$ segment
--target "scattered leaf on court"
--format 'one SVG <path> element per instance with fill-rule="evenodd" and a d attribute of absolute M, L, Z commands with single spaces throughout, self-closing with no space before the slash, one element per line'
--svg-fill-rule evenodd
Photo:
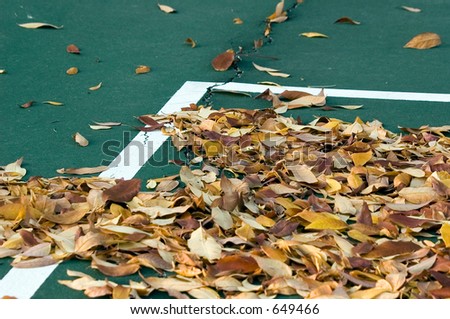
<path fill-rule="evenodd" d="M 412 7 L 406 6 L 401 6 L 401 8 L 407 11 L 414 13 L 420 13 L 422 10 L 419 8 Z"/>
<path fill-rule="evenodd" d="M 268 71 L 267 73 L 272 76 L 285 78 L 290 77 L 290 74 L 280 72 L 276 72 Z"/>
<path fill-rule="evenodd" d="M 176 11 L 175 9 L 167 5 L 161 4 L 158 3 L 158 6 L 160 10 L 166 13 L 175 13 Z"/>
<path fill-rule="evenodd" d="M 94 130 L 107 130 L 112 128 L 112 126 L 105 125 L 101 125 L 89 124 L 90 128 Z"/>
<path fill-rule="evenodd" d="M 100 82 L 100 83 L 96 85 L 89 88 L 89 90 L 94 91 L 95 91 L 101 88 L 102 86 L 102 82 Z"/>
<path fill-rule="evenodd" d="M 85 147 L 89 145 L 89 141 L 78 132 L 76 132 L 73 136 L 73 140 L 74 138 L 75 142 L 79 144 L 80 146 Z"/>
<path fill-rule="evenodd" d="M 243 20 L 238 17 L 236 18 L 234 18 L 233 21 L 234 24 L 242 24 L 245 22 Z"/>
<path fill-rule="evenodd" d="M 109 200 L 117 202 L 126 202 L 132 200 L 134 196 L 136 196 L 140 190 L 141 184 L 141 180 L 136 178 L 128 180 L 119 180 L 116 185 L 108 189 L 103 192 L 103 196 L 105 200 Z"/>
<path fill-rule="evenodd" d="M 93 122 L 97 125 L 110 126 L 119 126 L 123 124 L 120 122 Z"/>
<path fill-rule="evenodd" d="M 36 101 L 31 101 L 33 100 L 29 101 L 20 105 L 21 108 L 28 108 L 32 106 L 35 102 Z"/>
<path fill-rule="evenodd" d="M 216 71 L 225 71 L 229 69 L 232 65 L 235 59 L 235 54 L 234 50 L 230 49 L 220 54 L 213 59 L 211 63 L 213 67 Z"/>
<path fill-rule="evenodd" d="M 263 39 L 259 38 L 261 39 L 254 40 L 254 49 L 256 50 L 260 48 L 264 45 L 264 43 Z"/>
<path fill-rule="evenodd" d="M 44 101 L 41 103 L 46 104 L 47 104 L 55 106 L 60 106 L 64 105 L 64 103 L 56 101 Z"/>
<path fill-rule="evenodd" d="M 58 26 L 51 24 L 39 22 L 29 22 L 31 23 L 27 23 L 19 24 L 17 25 L 23 28 L 32 29 L 45 28 L 60 29 L 64 27 L 62 25 Z"/>
<path fill-rule="evenodd" d="M 62 174 L 63 174 L 84 175 L 100 173 L 104 171 L 109 167 L 105 166 L 98 166 L 96 167 L 92 167 L 72 168 L 62 168 L 57 170 L 57 173 Z"/>
<path fill-rule="evenodd" d="M 300 34 L 300 36 L 306 37 L 309 38 L 328 38 L 328 36 L 324 34 L 316 32 L 305 32 Z"/>
<path fill-rule="evenodd" d="M 195 48 L 197 45 L 196 41 L 189 37 L 189 39 L 188 37 L 185 41 L 185 43 L 189 45 L 193 48 Z"/>
<path fill-rule="evenodd" d="M 67 52 L 73 54 L 80 54 L 80 50 L 75 44 L 71 44 L 67 46 L 66 49 Z"/>
<path fill-rule="evenodd" d="M 149 73 L 151 70 L 149 66 L 144 65 L 140 65 L 135 69 L 135 73 L 138 74 L 142 74 Z"/>
<path fill-rule="evenodd" d="M 350 110 L 354 110 L 359 109 L 363 107 L 363 105 L 334 105 L 334 107 L 336 107 L 345 109 Z"/>
<path fill-rule="evenodd" d="M 441 39 L 439 35 L 435 33 L 429 32 L 425 32 L 417 35 L 412 38 L 409 42 L 404 45 L 404 48 L 421 49 L 428 49 L 439 46 L 441 43 Z"/>
<path fill-rule="evenodd" d="M 5 74 L 8 72 L 4 69 L 0 69 L 0 74 Z"/>
<path fill-rule="evenodd" d="M 271 68 L 261 66 L 253 62 L 252 61 L 253 66 L 259 71 L 266 72 L 275 72 L 279 71 L 279 70 Z"/>
<path fill-rule="evenodd" d="M 346 24 L 358 25 L 362 24 L 358 21 L 352 19 L 348 17 L 344 16 L 345 17 L 342 17 L 336 20 L 335 23 Z"/>
<path fill-rule="evenodd" d="M 70 75 L 74 75 L 78 73 L 79 71 L 77 67 L 70 67 L 70 68 L 66 70 L 66 74 Z"/>
<path fill-rule="evenodd" d="M 287 20 L 288 18 L 287 13 L 284 9 L 285 2 L 282 0 L 277 4 L 275 8 L 275 12 L 268 17 L 267 18 L 268 22 L 270 23 L 274 22 L 277 23 L 281 23 Z"/>

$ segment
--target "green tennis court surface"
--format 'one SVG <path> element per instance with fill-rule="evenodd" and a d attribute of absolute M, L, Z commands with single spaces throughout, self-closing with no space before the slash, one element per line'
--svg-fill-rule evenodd
<path fill-rule="evenodd" d="M 289 11 L 289 20 L 279 24 L 273 23 L 270 38 L 264 38 L 265 20 L 273 12 L 278 1 L 259 0 L 189 1 L 173 0 L 161 2 L 175 8 L 177 13 L 167 14 L 158 9 L 157 1 L 82 1 L 70 2 L 50 1 L 4 1 L 0 3 L 0 69 L 7 71 L 0 75 L 1 113 L 0 122 L 0 165 L 6 165 L 23 156 L 28 176 L 54 177 L 60 168 L 89 167 L 108 164 L 139 132 L 133 127 L 142 126 L 135 116 L 158 112 L 186 81 L 257 83 L 271 81 L 280 85 L 334 89 L 450 94 L 448 58 L 449 54 L 450 2 L 440 0 L 416 1 L 308 0 Z M 352 122 L 356 116 L 368 121 L 379 119 L 389 130 L 398 131 L 398 127 L 440 126 L 449 124 L 448 102 L 411 101 L 366 98 L 328 97 L 327 105 L 365 105 L 361 109 L 350 111 L 336 108 L 330 111 L 319 108 L 300 109 L 292 112 L 306 123 L 319 116 L 329 116 Z M 65 274 L 67 269 L 78 270 L 100 278 L 105 277 L 84 261 L 70 260 L 60 265 L 34 294 L 32 298 L 84 298 L 83 294 L 58 284 L 57 280 L 70 278 Z M 153 156 L 159 160 L 158 165 L 146 164 L 135 175 L 143 180 L 179 173 L 176 165 L 159 165 L 177 155 L 167 141 Z M 267 102 L 236 94 L 214 93 L 198 103 L 207 103 L 215 107 L 266 108 Z M 443 44 L 428 51 L 402 48 L 412 37 L 423 32 L 433 32 L 441 36 Z M 240 50 L 238 68 L 218 73 L 211 67 L 211 59 L 228 49 Z M 17 26 L 28 22 L 44 22 L 63 27 L 59 29 L 28 29 Z M 255 69 L 252 62 L 290 74 L 287 78 L 275 77 Z M 119 122 L 123 124 L 108 130 L 92 130 L 88 125 L 96 122 Z M 90 141 L 88 147 L 80 147 L 71 138 L 78 131 Z M 0 259 L 0 279 L 10 271 L 10 259 Z M 343 15 L 359 21 L 359 25 L 333 23 Z M 320 32 L 328 38 L 308 38 L 298 35 L 305 32 Z M 140 65 L 149 65 L 150 73 L 136 75 L 134 70 Z M 71 43 L 80 48 L 80 54 L 70 54 L 65 49 Z M 105 152 L 106 141 L 115 141 L 115 152 Z M 266 42 L 257 51 L 253 50 L 254 41 L 261 38 Z M 79 74 L 68 76 L 65 70 L 77 66 Z M 421 8 L 421 13 L 407 12 L 402 6 Z M 184 42 L 191 37 L 198 45 L 194 48 Z M 59 106 L 44 104 L 44 100 L 64 103 Z M 34 100 L 32 107 L 24 108 L 19 106 Z M 102 82 L 102 86 L 97 91 L 88 89 Z M 232 23 L 235 18 L 242 18 L 243 24 Z M 296 1 L 286 1 L 286 8 L 291 7 Z M 167 297 L 161 293 L 150 297 Z M 125 283 L 130 278 L 121 278 Z"/>

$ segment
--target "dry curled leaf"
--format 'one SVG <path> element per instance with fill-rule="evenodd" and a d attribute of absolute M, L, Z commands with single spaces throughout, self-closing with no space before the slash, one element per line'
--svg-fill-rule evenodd
<path fill-rule="evenodd" d="M 232 65 L 234 62 L 235 58 L 235 54 L 234 50 L 230 49 L 220 54 L 213 59 L 211 63 L 213 67 L 216 71 L 225 71 L 229 69 Z"/>
<path fill-rule="evenodd" d="M 46 104 L 47 104 L 55 106 L 60 106 L 64 105 L 64 103 L 56 101 L 44 101 L 41 103 Z"/>
<path fill-rule="evenodd" d="M 428 49 L 439 46 L 441 43 L 441 39 L 439 35 L 435 33 L 429 32 L 425 32 L 417 35 L 412 38 L 409 42 L 404 45 L 404 48 L 421 49 Z"/>
<path fill-rule="evenodd" d="M 176 11 L 175 9 L 167 5 L 161 4 L 158 3 L 158 6 L 160 10 L 166 13 L 175 13 Z"/>
<path fill-rule="evenodd" d="M 90 91 L 95 91 L 101 88 L 102 84 L 102 82 L 100 82 L 100 83 L 96 85 L 89 88 Z"/>
<path fill-rule="evenodd" d="M 39 22 L 29 22 L 31 23 L 27 23 L 19 24 L 17 25 L 23 28 L 32 29 L 45 28 L 60 29 L 64 27 L 62 25 L 58 26 L 51 24 Z"/>
<path fill-rule="evenodd" d="M 109 167 L 105 166 L 98 166 L 96 167 L 92 167 L 72 168 L 62 168 L 57 170 L 57 173 L 62 174 L 84 175 L 91 174 L 96 174 L 104 171 Z"/>
<path fill-rule="evenodd" d="M 36 102 L 32 100 L 30 101 L 29 101 L 20 105 L 21 108 L 28 108 L 32 106 L 32 105 Z"/>
<path fill-rule="evenodd" d="M 72 136 L 76 143 L 78 143 L 80 146 L 85 147 L 89 145 L 89 141 L 83 136 L 78 132 L 77 132 Z"/>
<path fill-rule="evenodd" d="M 301 33 L 300 36 L 301 36 L 309 38 L 328 38 L 328 36 L 322 33 L 314 32 L 303 32 L 305 33 Z"/>
<path fill-rule="evenodd" d="M 4 69 L 0 69 L 0 74 L 5 74 L 8 72 Z"/>
<path fill-rule="evenodd" d="M 66 70 L 66 74 L 70 75 L 74 75 L 78 73 L 79 71 L 77 67 L 70 67 L 70 68 Z"/>
<path fill-rule="evenodd" d="M 195 48 L 197 45 L 196 41 L 189 37 L 190 38 L 186 38 L 185 43 L 189 45 L 193 48 Z"/>
<path fill-rule="evenodd" d="M 80 50 L 75 44 L 71 44 L 67 46 L 66 49 L 67 52 L 73 54 L 80 54 Z"/>
<path fill-rule="evenodd" d="M 234 24 L 242 24 L 245 22 L 243 20 L 238 17 L 236 18 L 234 18 L 233 21 Z"/>
<path fill-rule="evenodd" d="M 152 69 L 148 66 L 144 65 L 140 65 L 135 69 L 135 73 L 138 74 L 142 74 L 149 73 L 151 70 Z"/>
<path fill-rule="evenodd" d="M 401 8 L 409 12 L 416 13 L 420 13 L 422 10 L 419 8 L 412 7 L 406 6 L 401 6 Z"/>
<path fill-rule="evenodd" d="M 347 24 L 357 25 L 361 24 L 360 22 L 352 19 L 348 17 L 344 16 L 345 17 L 342 17 L 336 20 L 334 23 Z"/>

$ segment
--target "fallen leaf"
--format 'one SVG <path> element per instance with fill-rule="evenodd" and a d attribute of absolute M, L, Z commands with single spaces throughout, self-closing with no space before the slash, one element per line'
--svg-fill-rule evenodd
<path fill-rule="evenodd" d="M 97 125 L 104 126 L 119 126 L 123 124 L 120 122 L 93 122 Z"/>
<path fill-rule="evenodd" d="M 8 72 L 4 69 L 0 69 L 0 74 L 5 74 Z"/>
<path fill-rule="evenodd" d="M 234 50 L 230 49 L 220 54 L 213 59 L 211 63 L 213 67 L 216 71 L 225 71 L 229 69 L 232 65 L 234 62 L 235 58 L 235 54 Z"/>
<path fill-rule="evenodd" d="M 102 84 L 102 82 L 101 82 L 95 86 L 89 88 L 89 90 L 94 91 L 95 91 L 101 88 Z"/>
<path fill-rule="evenodd" d="M 268 71 L 267 73 L 272 76 L 285 78 L 290 77 L 290 74 L 280 72 L 276 72 Z"/>
<path fill-rule="evenodd" d="M 305 32 L 300 34 L 300 36 L 306 37 L 309 38 L 328 38 L 328 36 L 324 34 L 316 32 Z"/>
<path fill-rule="evenodd" d="M 144 65 L 140 65 L 135 69 L 135 73 L 138 74 L 142 74 L 149 73 L 151 70 L 149 66 Z"/>
<path fill-rule="evenodd" d="M 254 49 L 256 50 L 260 48 L 264 45 L 264 40 L 260 38 L 261 39 L 254 40 Z"/>
<path fill-rule="evenodd" d="M 158 6 L 160 10 L 166 13 L 175 13 L 176 11 L 175 9 L 167 5 L 159 4 L 158 2 Z"/>
<path fill-rule="evenodd" d="M 33 100 L 29 101 L 20 105 L 21 108 L 28 108 L 32 106 L 34 103 L 35 105 L 35 101 L 31 101 Z"/>
<path fill-rule="evenodd" d="M 185 43 L 189 45 L 193 48 L 195 48 L 197 45 L 196 41 L 191 38 L 187 38 L 185 41 Z"/>
<path fill-rule="evenodd" d="M 80 54 L 80 50 L 79 49 L 76 45 L 72 44 L 71 44 L 67 46 L 66 49 L 67 52 L 73 54 Z"/>
<path fill-rule="evenodd" d="M 137 195 L 140 190 L 141 186 L 141 180 L 137 178 L 135 178 L 128 180 L 119 180 L 116 185 L 108 189 L 103 192 L 103 196 L 104 200 L 108 200 L 116 202 L 126 202 L 130 201 Z"/>
<path fill-rule="evenodd" d="M 309 229 L 322 230 L 330 229 L 339 230 L 345 229 L 349 226 L 346 223 L 337 217 L 333 215 L 325 213 L 321 213 L 323 214 L 318 215 L 309 225 L 305 227 L 305 229 Z"/>
<path fill-rule="evenodd" d="M 421 49 L 428 49 L 439 46 L 441 43 L 441 39 L 439 35 L 435 33 L 429 32 L 425 32 L 417 35 L 412 38 L 409 42 L 404 45 L 404 48 Z"/>
<path fill-rule="evenodd" d="M 244 21 L 237 17 L 238 18 L 234 18 L 233 21 L 234 24 L 243 24 L 244 22 Z"/>
<path fill-rule="evenodd" d="M 292 277 L 292 269 L 285 263 L 278 260 L 262 257 L 256 256 L 252 256 L 256 261 L 257 262 L 259 267 L 265 272 L 272 277 L 285 277 L 287 278 Z"/>
<path fill-rule="evenodd" d="M 253 66 L 259 71 L 266 72 L 275 72 L 279 71 L 279 70 L 271 68 L 261 66 L 256 64 L 257 63 L 252 62 Z"/>
<path fill-rule="evenodd" d="M 103 125 L 95 125 L 89 124 L 89 127 L 94 130 L 107 130 L 112 128 L 111 126 Z"/>
<path fill-rule="evenodd" d="M 79 71 L 77 67 L 70 67 L 70 68 L 66 70 L 66 74 L 70 75 L 74 75 L 78 73 Z"/>
<path fill-rule="evenodd" d="M 371 258 L 378 258 L 411 253 L 421 248 L 420 246 L 412 242 L 406 241 L 385 241 L 377 246 L 364 257 Z"/>
<path fill-rule="evenodd" d="M 78 132 L 77 132 L 72 136 L 76 143 L 78 143 L 80 146 L 85 147 L 89 145 L 89 141 Z"/>
<path fill-rule="evenodd" d="M 336 20 L 334 23 L 338 23 L 347 24 L 357 25 L 362 24 L 358 21 L 356 21 L 348 17 L 344 16 L 345 17 L 342 17 Z"/>
<path fill-rule="evenodd" d="M 192 233 L 190 238 L 187 242 L 189 249 L 192 253 L 196 254 L 201 257 L 204 257 L 210 261 L 210 262 L 219 259 L 221 256 L 222 248 L 211 235 L 210 235 L 201 227 L 200 227 L 193 232 Z"/>
<path fill-rule="evenodd" d="M 51 24 L 39 22 L 32 22 L 28 23 L 18 24 L 19 27 L 30 29 L 47 28 L 60 29 L 64 27 L 62 25 L 58 26 Z"/>
<path fill-rule="evenodd" d="M 84 175 L 89 174 L 94 174 L 102 172 L 109 168 L 107 167 L 109 166 L 99 166 L 95 167 L 91 167 L 75 168 L 62 168 L 57 170 L 57 173 L 62 174 Z"/>
<path fill-rule="evenodd" d="M 401 6 L 401 8 L 407 11 L 414 13 L 420 13 L 422 10 L 419 8 L 412 7 L 406 6 Z"/>
<path fill-rule="evenodd" d="M 448 248 L 450 247 L 450 224 L 448 223 L 443 223 L 443 224 L 440 229 L 440 233 L 443 241 L 444 241 L 445 247 Z"/>
<path fill-rule="evenodd" d="M 413 204 L 418 204 L 427 203 L 437 199 L 438 195 L 435 190 L 431 187 L 406 187 L 401 190 L 400 190 L 398 194 L 409 202 Z"/>
<path fill-rule="evenodd" d="M 64 105 L 64 103 L 55 101 L 44 101 L 41 103 L 46 104 L 47 104 L 55 106 L 60 106 Z"/>
<path fill-rule="evenodd" d="M 342 108 L 348 110 L 354 110 L 359 109 L 363 107 L 363 105 L 334 105 L 334 107 Z"/>
<path fill-rule="evenodd" d="M 98 270 L 105 275 L 114 277 L 125 276 L 130 275 L 135 273 L 140 269 L 140 265 L 136 263 L 126 264 L 127 263 L 121 264 L 114 264 L 101 259 L 94 255 L 93 254 L 92 259 L 91 267 Z"/>
<path fill-rule="evenodd" d="M 148 277 L 143 279 L 145 282 L 155 289 L 169 290 L 180 291 L 189 291 L 193 289 L 199 288 L 204 286 L 200 281 L 196 279 L 182 278 L 166 278 Z"/>

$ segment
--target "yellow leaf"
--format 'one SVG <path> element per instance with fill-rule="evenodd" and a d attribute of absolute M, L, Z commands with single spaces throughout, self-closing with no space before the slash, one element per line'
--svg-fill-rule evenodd
<path fill-rule="evenodd" d="M 145 65 L 140 65 L 135 69 L 135 73 L 138 74 L 143 74 L 147 73 L 151 71 L 150 67 Z"/>
<path fill-rule="evenodd" d="M 70 75 L 74 75 L 78 73 L 78 71 L 79 71 L 77 67 L 70 67 L 70 68 L 66 70 L 66 74 Z"/>
<path fill-rule="evenodd" d="M 290 74 L 280 72 L 276 72 L 268 71 L 267 73 L 272 76 L 285 78 L 290 77 Z"/>
<path fill-rule="evenodd" d="M 265 227 L 271 227 L 275 225 L 276 223 L 275 221 L 270 218 L 267 217 L 263 215 L 259 215 L 255 220 L 261 225 Z"/>
<path fill-rule="evenodd" d="M 340 183 L 334 179 L 330 178 L 326 178 L 327 187 L 326 185 L 325 190 L 325 191 L 330 194 L 333 194 L 341 190 L 341 186 L 342 187 Z"/>
<path fill-rule="evenodd" d="M 255 234 L 252 228 L 248 224 L 244 223 L 241 224 L 243 225 L 235 230 L 235 234 L 242 239 L 246 241 L 249 241 L 255 238 Z"/>
<path fill-rule="evenodd" d="M 409 42 L 404 45 L 404 48 L 423 49 L 429 49 L 440 45 L 441 43 L 441 39 L 439 35 L 435 33 L 429 32 L 425 32 L 417 35 L 412 38 Z"/>
<path fill-rule="evenodd" d="M 450 225 L 449 223 L 445 223 L 441 226 L 440 230 L 441 236 L 445 244 L 445 247 L 448 248 L 450 247 Z"/>
<path fill-rule="evenodd" d="M 60 106 L 64 105 L 64 103 L 55 101 L 43 101 L 42 103 L 51 105 L 56 106 Z"/>
<path fill-rule="evenodd" d="M 351 174 L 348 175 L 347 178 L 348 185 L 353 189 L 357 189 L 362 186 L 364 182 L 363 181 L 361 177 L 359 175 L 351 173 Z"/>
<path fill-rule="evenodd" d="M 167 5 L 159 4 L 158 2 L 158 6 L 160 10 L 166 13 L 173 13 L 177 11 L 173 8 Z"/>
<path fill-rule="evenodd" d="M 259 65 L 253 62 L 252 61 L 253 66 L 259 71 L 266 72 L 277 72 L 280 70 L 275 69 L 262 66 Z"/>
<path fill-rule="evenodd" d="M 5 219 L 8 220 L 19 220 L 23 219 L 25 215 L 26 209 L 25 205 L 24 205 L 20 203 L 12 203 L 1 206 L 0 207 L 0 216 Z"/>
<path fill-rule="evenodd" d="M 101 88 L 102 84 L 102 82 L 101 82 L 95 86 L 89 88 L 89 90 L 94 91 L 95 91 Z"/>
<path fill-rule="evenodd" d="M 47 28 L 60 29 L 64 27 L 62 26 L 58 26 L 51 24 L 39 22 L 30 22 L 32 23 L 28 23 L 18 24 L 20 27 L 30 29 Z"/>
<path fill-rule="evenodd" d="M 351 154 L 351 159 L 352 157 L 353 163 L 357 166 L 362 166 L 364 165 L 372 158 L 373 154 L 371 150 L 368 150 L 370 151 L 359 153 L 355 153 Z"/>
<path fill-rule="evenodd" d="M 401 6 L 401 8 L 409 12 L 416 13 L 420 13 L 422 10 L 419 8 L 412 7 L 406 6 Z"/>
<path fill-rule="evenodd" d="M 316 32 L 305 32 L 300 34 L 300 36 L 306 37 L 309 38 L 328 38 L 328 36 L 324 34 Z"/>
<path fill-rule="evenodd" d="M 243 20 L 238 17 L 236 18 L 234 18 L 233 21 L 234 24 L 242 24 L 245 22 Z"/>
<path fill-rule="evenodd" d="M 319 217 L 315 219 L 312 223 L 305 227 L 305 229 L 312 229 L 323 230 L 327 229 L 340 230 L 347 228 L 348 226 L 346 223 L 337 217 L 330 214 L 322 213 Z"/>
<path fill-rule="evenodd" d="M 222 248 L 211 235 L 209 235 L 201 226 L 192 233 L 190 238 L 187 242 L 189 248 L 192 253 L 196 254 L 201 257 L 204 257 L 210 261 L 216 260 L 221 257 Z"/>

